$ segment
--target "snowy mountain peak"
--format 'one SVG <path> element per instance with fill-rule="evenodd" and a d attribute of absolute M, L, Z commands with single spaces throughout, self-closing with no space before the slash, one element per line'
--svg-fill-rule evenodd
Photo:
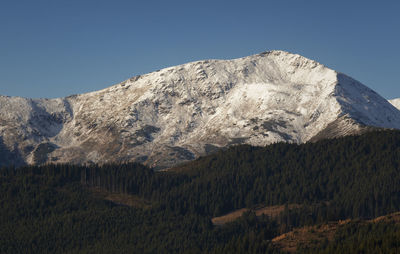
<path fill-rule="evenodd" d="M 220 147 L 243 143 L 262 146 L 270 143 L 282 141 L 299 143 L 317 139 L 357 133 L 371 127 L 400 128 L 400 112 L 376 93 L 355 80 L 302 56 L 282 51 L 269 51 L 257 55 L 231 60 L 204 60 L 167 68 L 144 75 L 134 77 L 121 83 L 99 91 L 57 99 L 28 99 L 13 97 L 0 97 L 0 149 L 7 151 L 5 161 L 24 163 L 64 162 L 81 163 L 98 163 L 128 161 L 139 161 L 155 167 L 165 167 L 209 153 Z"/>

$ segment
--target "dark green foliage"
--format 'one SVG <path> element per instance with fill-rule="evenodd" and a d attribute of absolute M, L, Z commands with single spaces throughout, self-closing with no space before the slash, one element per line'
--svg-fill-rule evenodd
<path fill-rule="evenodd" d="M 279 143 L 263 148 L 247 146 L 237 146 L 197 160 L 167 172 L 156 172 L 138 163 L 117 165 L 91 166 L 49 165 L 37 167 L 7 168 L 0 169 L 0 253 L 117 253 L 273 253 L 269 240 L 293 227 L 349 218 L 371 218 L 400 210 L 400 131 L 382 131 L 363 135 L 300 145 Z M 236 221 L 221 227 L 212 226 L 211 218 L 239 208 L 282 204 L 300 204 L 298 209 L 287 209 L 277 218 L 257 217 L 251 212 Z M 130 193 L 148 201 L 152 207 L 141 209 L 118 205 L 95 197 L 87 190 L 94 187 L 116 193 Z M 363 242 L 370 238 L 354 230 L 341 238 L 339 234 L 335 245 L 327 245 L 325 252 L 333 251 L 350 246 L 342 242 L 358 234 Z M 395 239 L 386 246 L 399 239 L 398 231 L 387 231 L 378 227 L 373 229 Z"/>
<path fill-rule="evenodd" d="M 97 175 L 109 180 L 99 180 L 100 186 L 113 189 L 118 182 L 126 177 L 136 177 L 133 185 L 128 181 L 129 190 L 139 193 L 137 184 L 139 180 L 149 184 L 153 181 L 158 184 L 157 179 L 163 179 L 162 174 L 156 173 L 139 164 L 116 165 L 114 169 L 108 165 L 101 167 L 80 167 L 64 165 L 35 167 L 27 167 L 16 169 L 2 169 L 0 179 L 0 253 L 68 253 L 72 252 L 85 253 L 146 253 L 185 252 L 200 253 L 209 251 L 247 233 L 257 234 L 261 232 L 265 239 L 269 239 L 275 235 L 275 224 L 266 217 L 245 216 L 240 220 L 225 227 L 215 227 L 211 224 L 210 217 L 201 216 L 195 213 L 189 213 L 181 214 L 177 211 L 165 209 L 165 205 L 156 205 L 151 209 L 137 209 L 129 207 L 116 205 L 110 202 L 94 198 L 87 190 L 86 186 L 90 181 L 84 183 L 85 175 L 88 171 L 97 172 Z M 165 182 L 173 186 L 180 177 L 172 177 Z M 265 242 L 260 248 L 267 249 Z M 119 175 L 115 169 L 119 169 Z"/>
<path fill-rule="evenodd" d="M 306 204 L 303 208 L 287 213 L 292 226 L 339 219 L 365 217 L 374 217 L 400 210 L 400 175 L 398 171 L 400 159 L 400 133 L 393 131 L 369 133 L 362 136 L 344 138 L 300 145 L 280 143 L 262 148 L 247 146 L 238 146 L 195 161 L 176 169 L 185 176 L 164 175 L 162 179 L 157 178 L 157 184 L 151 188 L 151 193 L 142 193 L 147 197 L 152 197 L 159 201 L 165 201 L 165 207 L 183 212 L 193 212 L 207 216 L 218 216 L 236 209 L 258 205 L 279 205 L 289 203 Z M 173 184 L 165 183 L 168 178 L 170 182 L 172 177 L 182 178 Z"/>

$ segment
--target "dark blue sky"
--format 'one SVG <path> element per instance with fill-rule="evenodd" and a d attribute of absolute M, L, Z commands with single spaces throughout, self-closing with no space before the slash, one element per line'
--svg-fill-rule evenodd
<path fill-rule="evenodd" d="M 211 58 L 226 59 L 241 57 L 274 49 L 279 49 L 300 54 L 320 62 L 329 67 L 349 75 L 375 90 L 386 98 L 400 97 L 400 1 L 323 1 L 319 0 L 229 1 L 188 0 L 184 1 L 129 1 L 115 0 L 111 1 L 63 0 L 36 1 L 2 0 L 0 4 L 0 94 L 5 95 L 29 97 L 58 97 L 97 90 L 107 87 L 136 75 L 191 61 Z"/>

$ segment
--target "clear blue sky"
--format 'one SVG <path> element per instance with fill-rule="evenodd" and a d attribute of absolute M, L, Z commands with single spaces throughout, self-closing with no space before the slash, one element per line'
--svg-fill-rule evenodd
<path fill-rule="evenodd" d="M 59 97 L 102 89 L 136 75 L 191 61 L 211 58 L 226 59 L 241 57 L 273 49 L 279 49 L 300 54 L 320 62 L 329 67 L 349 75 L 375 90 L 386 98 L 400 97 L 400 1 L 340 1 L 306 0 L 244 1 L 192 0 L 180 1 L 168 0 L 164 1 L 82 0 L 28 0 L 1 0 L 0 5 L 0 95 L 31 97 Z"/>

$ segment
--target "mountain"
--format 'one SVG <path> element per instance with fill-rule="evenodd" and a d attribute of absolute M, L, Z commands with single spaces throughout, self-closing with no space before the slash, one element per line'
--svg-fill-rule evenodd
<path fill-rule="evenodd" d="M 300 143 L 319 139 L 359 133 L 374 127 L 400 129 L 400 111 L 375 92 L 353 79 L 299 55 L 281 51 L 271 51 L 233 60 L 211 60 L 199 61 L 164 69 L 144 75 L 134 77 L 121 83 L 99 91 L 55 99 L 32 99 L 0 96 L 0 147 L 3 164 L 82 163 L 104 163 L 130 161 L 139 161 L 156 168 L 168 167 L 214 151 L 219 148 L 242 143 L 259 146 L 282 141 Z"/>
<path fill-rule="evenodd" d="M 400 98 L 395 99 L 389 100 L 390 103 L 398 109 L 400 110 Z"/>

